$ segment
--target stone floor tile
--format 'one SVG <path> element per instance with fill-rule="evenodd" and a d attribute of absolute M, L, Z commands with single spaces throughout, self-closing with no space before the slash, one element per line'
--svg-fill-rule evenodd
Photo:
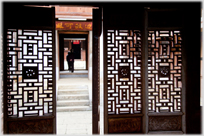
<path fill-rule="evenodd" d="M 66 129 L 57 129 L 57 135 L 60 134 L 66 134 Z"/>
<path fill-rule="evenodd" d="M 67 125 L 66 124 L 64 125 L 57 124 L 57 129 L 63 129 L 64 130 L 65 129 L 66 131 Z"/>
<path fill-rule="evenodd" d="M 86 135 L 88 134 L 86 130 L 85 129 L 83 130 L 66 130 L 66 134 L 76 134 L 79 135 L 77 134 Z"/>

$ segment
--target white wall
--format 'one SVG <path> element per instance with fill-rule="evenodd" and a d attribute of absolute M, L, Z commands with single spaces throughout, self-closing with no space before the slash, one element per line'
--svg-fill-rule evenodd
<path fill-rule="evenodd" d="M 56 36 L 55 40 L 56 44 L 55 42 L 56 50 L 56 80 L 59 80 L 59 34 L 57 29 L 55 32 L 55 38 Z"/>
<path fill-rule="evenodd" d="M 55 32 L 55 40 L 56 44 L 55 42 L 56 49 L 55 47 L 56 51 L 56 97 L 58 93 L 58 82 L 57 82 L 59 79 L 59 34 L 57 29 Z M 56 99 L 57 101 L 57 96 Z"/>
<path fill-rule="evenodd" d="M 103 57 L 104 59 L 103 54 L 103 31 L 102 32 L 100 38 L 100 127 L 101 125 L 100 130 L 100 134 L 104 134 L 104 129 L 103 125 L 104 127 L 104 122 L 103 117 L 104 119 L 103 114 L 104 116 L 103 103 L 104 94 L 103 83 L 103 71 L 104 73 L 103 68 L 103 59 L 104 61 Z M 102 29 L 103 30 L 103 27 Z"/>
<path fill-rule="evenodd" d="M 91 80 L 92 80 L 92 31 L 89 31 L 88 40 L 88 79 Z"/>
<path fill-rule="evenodd" d="M 88 40 L 88 79 L 91 80 L 92 80 L 92 31 L 89 31 Z M 92 106 L 92 84 L 90 84 L 89 87 L 89 96 L 90 106 Z"/>

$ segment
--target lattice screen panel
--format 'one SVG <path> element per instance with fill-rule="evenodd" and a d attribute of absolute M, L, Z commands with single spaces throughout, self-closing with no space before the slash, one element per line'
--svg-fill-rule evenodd
<path fill-rule="evenodd" d="M 148 106 L 149 112 L 172 112 L 181 111 L 181 103 L 182 83 L 181 75 L 182 73 L 182 66 L 181 47 L 181 43 L 182 41 L 180 31 L 149 31 L 148 36 L 148 101 L 149 105 Z"/>
<path fill-rule="evenodd" d="M 52 66 L 53 62 L 52 53 L 52 30 L 34 30 L 12 29 L 7 29 L 7 53 L 5 53 L 7 56 L 7 89 L 8 95 L 7 99 L 8 105 L 8 117 L 41 116 L 48 114 L 52 114 L 53 110 L 53 92 L 52 88 L 53 86 L 53 82 L 52 77 L 53 79 Z"/>
<path fill-rule="evenodd" d="M 108 114 L 129 114 L 140 113 L 141 111 L 141 32 L 138 30 L 108 30 L 107 33 L 107 86 L 108 94 L 107 92 L 108 98 Z"/>

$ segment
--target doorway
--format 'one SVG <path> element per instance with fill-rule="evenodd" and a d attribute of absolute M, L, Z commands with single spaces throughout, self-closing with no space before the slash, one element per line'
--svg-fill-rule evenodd
<path fill-rule="evenodd" d="M 60 122 L 57 122 L 57 134 L 92 134 L 92 107 L 91 109 L 92 101 L 92 79 L 91 75 L 92 71 L 92 26 L 92 20 L 86 21 L 77 21 L 77 17 L 79 20 L 82 15 L 78 14 L 77 16 L 75 12 L 81 12 L 85 10 L 92 12 L 92 8 L 84 7 L 83 6 L 79 7 L 65 6 L 63 7 L 57 7 L 56 12 L 56 18 L 59 20 L 56 22 L 58 39 L 57 44 L 58 42 L 57 48 L 58 52 L 57 56 L 59 68 L 59 74 L 57 96 L 57 118 Z M 74 69 L 73 74 L 70 70 L 69 72 L 66 58 L 67 54 L 72 48 L 74 55 Z M 61 20 L 57 16 L 62 14 L 65 16 L 63 11 L 70 11 L 68 12 L 75 11 L 74 15 L 76 20 Z M 70 19 L 71 13 L 65 17 Z M 85 13 L 86 15 L 90 13 Z M 57 12 L 60 11 L 58 14 Z"/>
<path fill-rule="evenodd" d="M 59 71 L 57 98 L 59 98 L 57 101 L 57 107 L 58 119 L 66 124 L 60 124 L 60 122 L 57 122 L 57 134 L 92 134 L 92 83 L 92 46 L 92 18 L 86 21 L 69 21 L 65 20 L 61 21 L 60 20 L 56 21 L 58 40 L 59 45 L 57 45 L 58 49 L 57 49 L 59 53 L 56 55 L 59 55 L 58 59 Z M 73 73 L 67 70 L 67 63 L 66 59 L 67 51 L 71 51 L 69 50 L 73 49 L 74 55 L 74 69 Z M 77 9 L 80 11 L 88 10 L 87 7 L 64 7 L 61 9 L 68 10 L 77 11 Z M 66 116 L 70 116 L 67 118 L 63 117 L 63 113 Z M 89 8 L 90 12 L 92 12 L 93 8 Z M 64 129 L 65 125 L 70 126 L 65 128 Z M 86 12 L 86 17 L 88 14 Z M 62 13 L 58 13 L 61 15 Z"/>
<path fill-rule="evenodd" d="M 68 69 L 68 64 L 66 58 L 66 57 L 69 51 L 70 53 L 72 48 L 73 49 L 74 55 L 74 70 L 88 70 L 88 34 L 59 34 L 59 45 L 60 67 L 60 71 L 67 71 Z"/>

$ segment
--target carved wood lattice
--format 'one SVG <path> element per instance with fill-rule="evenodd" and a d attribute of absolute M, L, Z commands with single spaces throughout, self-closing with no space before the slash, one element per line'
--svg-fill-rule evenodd
<path fill-rule="evenodd" d="M 182 72 L 182 68 L 181 45 L 181 36 L 180 31 L 149 31 L 148 36 L 148 91 L 148 106 L 149 112 L 174 112 L 181 111 L 181 101 L 182 81 L 181 76 Z"/>
<path fill-rule="evenodd" d="M 108 98 L 108 114 L 128 114 L 141 113 L 141 32 L 138 30 L 108 30 L 107 33 L 107 86 L 108 94 L 107 92 Z"/>
<path fill-rule="evenodd" d="M 48 114 L 52 114 L 53 110 L 53 92 L 52 88 L 53 86 L 53 82 L 52 77 L 53 79 L 52 67 L 53 63 L 52 52 L 52 30 L 35 30 L 13 29 L 8 29 L 7 32 L 7 77 L 7 87 L 8 117 L 41 116 Z"/>

